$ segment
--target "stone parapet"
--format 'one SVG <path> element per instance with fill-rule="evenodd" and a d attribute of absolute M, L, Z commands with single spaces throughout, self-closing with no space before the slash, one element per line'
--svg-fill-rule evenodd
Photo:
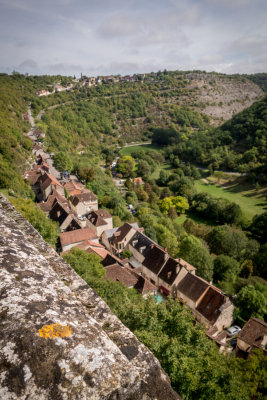
<path fill-rule="evenodd" d="M 48 400 L 46 399 L 73 400 L 79 399 L 132 400 L 172 400 L 181 398 L 171 388 L 169 379 L 154 356 L 110 310 L 106 304 L 42 238 L 36 230 L 19 214 L 5 197 L 0 193 L 0 378 L 0 396 L 1 400 L 29 399 Z"/>

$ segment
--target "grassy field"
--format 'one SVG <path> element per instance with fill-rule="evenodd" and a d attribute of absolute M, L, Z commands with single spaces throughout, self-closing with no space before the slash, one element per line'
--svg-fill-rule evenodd
<path fill-rule="evenodd" d="M 227 199 L 238 204 L 248 219 L 252 219 L 254 215 L 262 213 L 267 210 L 267 204 L 266 200 L 267 188 L 263 188 L 258 191 L 251 185 L 240 183 L 237 179 L 235 182 L 231 182 L 221 185 L 213 183 L 209 183 L 205 180 L 199 180 L 194 183 L 198 192 L 205 192 L 215 197 L 219 197 Z"/>
<path fill-rule="evenodd" d="M 162 148 L 158 146 L 151 144 L 145 144 L 143 145 L 136 145 L 122 148 L 119 152 L 120 155 L 130 155 L 134 152 L 138 151 L 139 150 L 149 150 L 158 151 L 162 150 Z"/>

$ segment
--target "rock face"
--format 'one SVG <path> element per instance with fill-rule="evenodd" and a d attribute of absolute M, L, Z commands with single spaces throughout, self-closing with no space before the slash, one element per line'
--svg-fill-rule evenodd
<path fill-rule="evenodd" d="M 181 398 L 171 388 L 169 379 L 154 356 L 121 322 L 110 310 L 104 302 L 42 238 L 39 234 L 14 208 L 4 197 L 0 194 L 0 336 L 0 400 L 22 399 L 55 400 L 97 399 L 114 400 L 130 399 L 135 400 L 172 400 Z"/>

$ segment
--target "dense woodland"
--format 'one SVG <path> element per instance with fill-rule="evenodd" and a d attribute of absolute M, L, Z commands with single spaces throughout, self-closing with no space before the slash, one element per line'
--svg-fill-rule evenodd
<path fill-rule="evenodd" d="M 267 211 L 250 220 L 238 204 L 222 198 L 217 200 L 211 195 L 197 191 L 195 181 L 201 178 L 203 172 L 195 166 L 206 166 L 211 174 L 216 170 L 232 170 L 247 174 L 243 178 L 260 186 L 265 184 L 266 165 L 267 97 L 263 98 L 218 127 L 212 125 L 209 117 L 202 112 L 204 104 L 196 103 L 195 90 L 190 88 L 190 73 L 165 71 L 133 82 L 106 83 L 93 88 L 78 87 L 68 92 L 56 93 L 46 97 L 38 97 L 35 90 L 51 88 L 56 83 L 68 84 L 72 77 L 31 77 L 15 73 L 11 76 L 0 74 L 0 186 L 14 204 L 51 245 L 56 246 L 59 231 L 56 223 L 49 221 L 39 208 L 35 206 L 33 192 L 20 176 L 32 163 L 32 143 L 26 135 L 31 126 L 24 116 L 30 103 L 34 116 L 45 110 L 43 117 L 36 121 L 36 128 L 45 133 L 44 145 L 48 152 L 54 153 L 54 163 L 59 170 L 77 173 L 80 178 L 98 197 L 100 205 L 112 213 L 115 226 L 120 226 L 124 221 L 137 222 L 144 227 L 146 234 L 165 248 L 174 257 L 180 256 L 196 267 L 198 275 L 213 282 L 232 298 L 235 305 L 235 322 L 242 326 L 251 316 L 266 319 L 267 303 L 267 246 L 266 242 Z M 104 270 L 97 259 L 79 251 L 71 251 L 66 260 L 106 301 L 123 322 L 153 351 L 170 377 L 174 388 L 186 399 L 249 399 L 253 395 L 262 400 L 264 376 L 258 372 L 266 363 L 259 351 L 247 361 L 224 357 L 206 337 L 201 327 L 195 324 L 190 312 L 172 300 L 157 306 L 153 299 L 145 300 L 133 290 L 127 289 L 121 284 L 103 281 Z M 140 148 L 129 155 L 119 154 L 120 147 L 130 141 L 151 141 L 157 146 L 157 151 Z M 117 156 L 116 175 L 125 180 L 127 194 L 123 197 L 113 182 L 111 165 Z M 234 76 L 230 78 L 241 82 L 249 78 L 264 88 L 264 76 Z M 144 185 L 135 185 L 133 179 L 138 176 L 143 178 Z M 126 208 L 130 203 L 137 212 L 133 215 Z M 158 168 L 160 172 L 158 178 L 151 178 Z M 182 224 L 179 218 L 186 214 Z M 213 80 L 214 75 L 206 74 Z"/>

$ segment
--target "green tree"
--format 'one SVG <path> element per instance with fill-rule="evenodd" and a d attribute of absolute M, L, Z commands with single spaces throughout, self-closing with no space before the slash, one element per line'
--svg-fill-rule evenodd
<path fill-rule="evenodd" d="M 87 166 L 84 167 L 79 169 L 79 174 L 80 178 L 86 182 L 90 182 L 96 179 L 96 172 L 95 168 Z"/>
<path fill-rule="evenodd" d="M 267 302 L 266 298 L 263 293 L 255 289 L 253 285 L 249 285 L 244 287 L 238 292 L 237 297 L 235 304 L 238 307 L 235 311 L 236 315 L 244 321 L 247 321 L 249 318 L 254 317 L 262 319 L 266 316 L 267 310 Z"/>
<path fill-rule="evenodd" d="M 175 196 L 169 196 L 171 197 L 166 197 L 163 199 L 159 201 L 159 207 L 161 211 L 165 214 L 168 214 L 170 208 L 174 208 L 177 213 L 179 214 L 183 213 L 190 208 L 187 200 L 185 197 L 179 196 L 173 197 Z"/>
<path fill-rule="evenodd" d="M 252 223 L 250 226 L 250 229 L 251 231 L 255 236 L 257 238 L 263 243 L 267 241 L 267 211 L 259 215 L 254 216 Z"/>
<path fill-rule="evenodd" d="M 267 280 L 267 244 L 265 244 L 261 246 L 258 252 L 258 253 L 255 254 L 253 258 L 253 262 L 256 268 L 256 274 L 263 278 L 263 279 Z"/>
<path fill-rule="evenodd" d="M 129 177 L 133 176 L 136 164 L 134 158 L 128 155 L 125 155 L 118 160 L 117 165 L 117 171 L 122 174 L 123 177 Z"/>
<path fill-rule="evenodd" d="M 239 229 L 231 227 L 227 225 L 222 225 L 224 226 L 219 226 L 214 228 L 211 232 L 209 236 L 208 242 L 210 246 L 212 252 L 219 255 L 224 254 L 233 257 L 239 260 L 245 253 L 248 240 L 245 233 Z"/>
<path fill-rule="evenodd" d="M 170 175 L 169 172 L 163 169 L 160 172 L 159 176 L 158 183 L 163 186 L 167 185 Z"/>
<path fill-rule="evenodd" d="M 137 172 L 138 176 L 145 177 L 149 177 L 149 176 L 151 173 L 151 168 L 147 161 L 143 160 L 140 160 L 138 163 Z"/>
<path fill-rule="evenodd" d="M 215 258 L 214 263 L 214 279 L 216 282 L 221 281 L 230 281 L 234 282 L 239 273 L 240 268 L 238 262 L 234 259 L 228 256 L 224 255 L 220 255 Z"/>
<path fill-rule="evenodd" d="M 55 167 L 60 171 L 72 171 L 73 165 L 72 161 L 69 155 L 62 151 L 56 153 L 53 158 Z"/>
<path fill-rule="evenodd" d="M 243 377 L 243 381 L 246 383 L 251 399 L 264 400 L 266 397 L 267 368 L 267 359 L 265 355 L 263 350 L 259 349 L 255 349 L 251 351 L 249 358 L 245 360 L 241 358 L 236 358 L 232 361 L 235 367 Z"/>
<path fill-rule="evenodd" d="M 160 245 L 165 248 L 167 248 L 167 251 L 175 258 L 178 254 L 178 242 L 177 238 L 168 228 L 161 224 L 157 224 L 155 225 L 155 229 L 157 236 L 157 240 Z"/>
<path fill-rule="evenodd" d="M 45 214 L 31 199 L 17 198 L 9 197 L 10 200 L 18 211 L 25 217 L 49 244 L 55 247 L 59 236 L 59 228 L 57 223 L 47 218 Z"/>
<path fill-rule="evenodd" d="M 90 254 L 85 251 L 76 248 L 72 248 L 68 253 L 63 255 L 63 257 L 67 263 L 69 263 L 82 278 L 86 280 L 89 284 L 94 282 L 98 279 L 104 277 L 106 272 L 105 269 L 101 263 L 101 258 L 97 255 L 92 253 Z"/>
<path fill-rule="evenodd" d="M 181 241 L 180 245 L 179 256 L 191 264 L 196 268 L 196 273 L 203 278 L 209 281 L 212 280 L 213 274 L 213 262 L 212 258 L 207 249 L 199 239 L 192 235 L 188 235 Z"/>
<path fill-rule="evenodd" d="M 253 274 L 253 264 L 252 260 L 246 260 L 242 263 L 241 267 L 241 271 L 240 276 L 244 278 L 249 279 Z"/>

